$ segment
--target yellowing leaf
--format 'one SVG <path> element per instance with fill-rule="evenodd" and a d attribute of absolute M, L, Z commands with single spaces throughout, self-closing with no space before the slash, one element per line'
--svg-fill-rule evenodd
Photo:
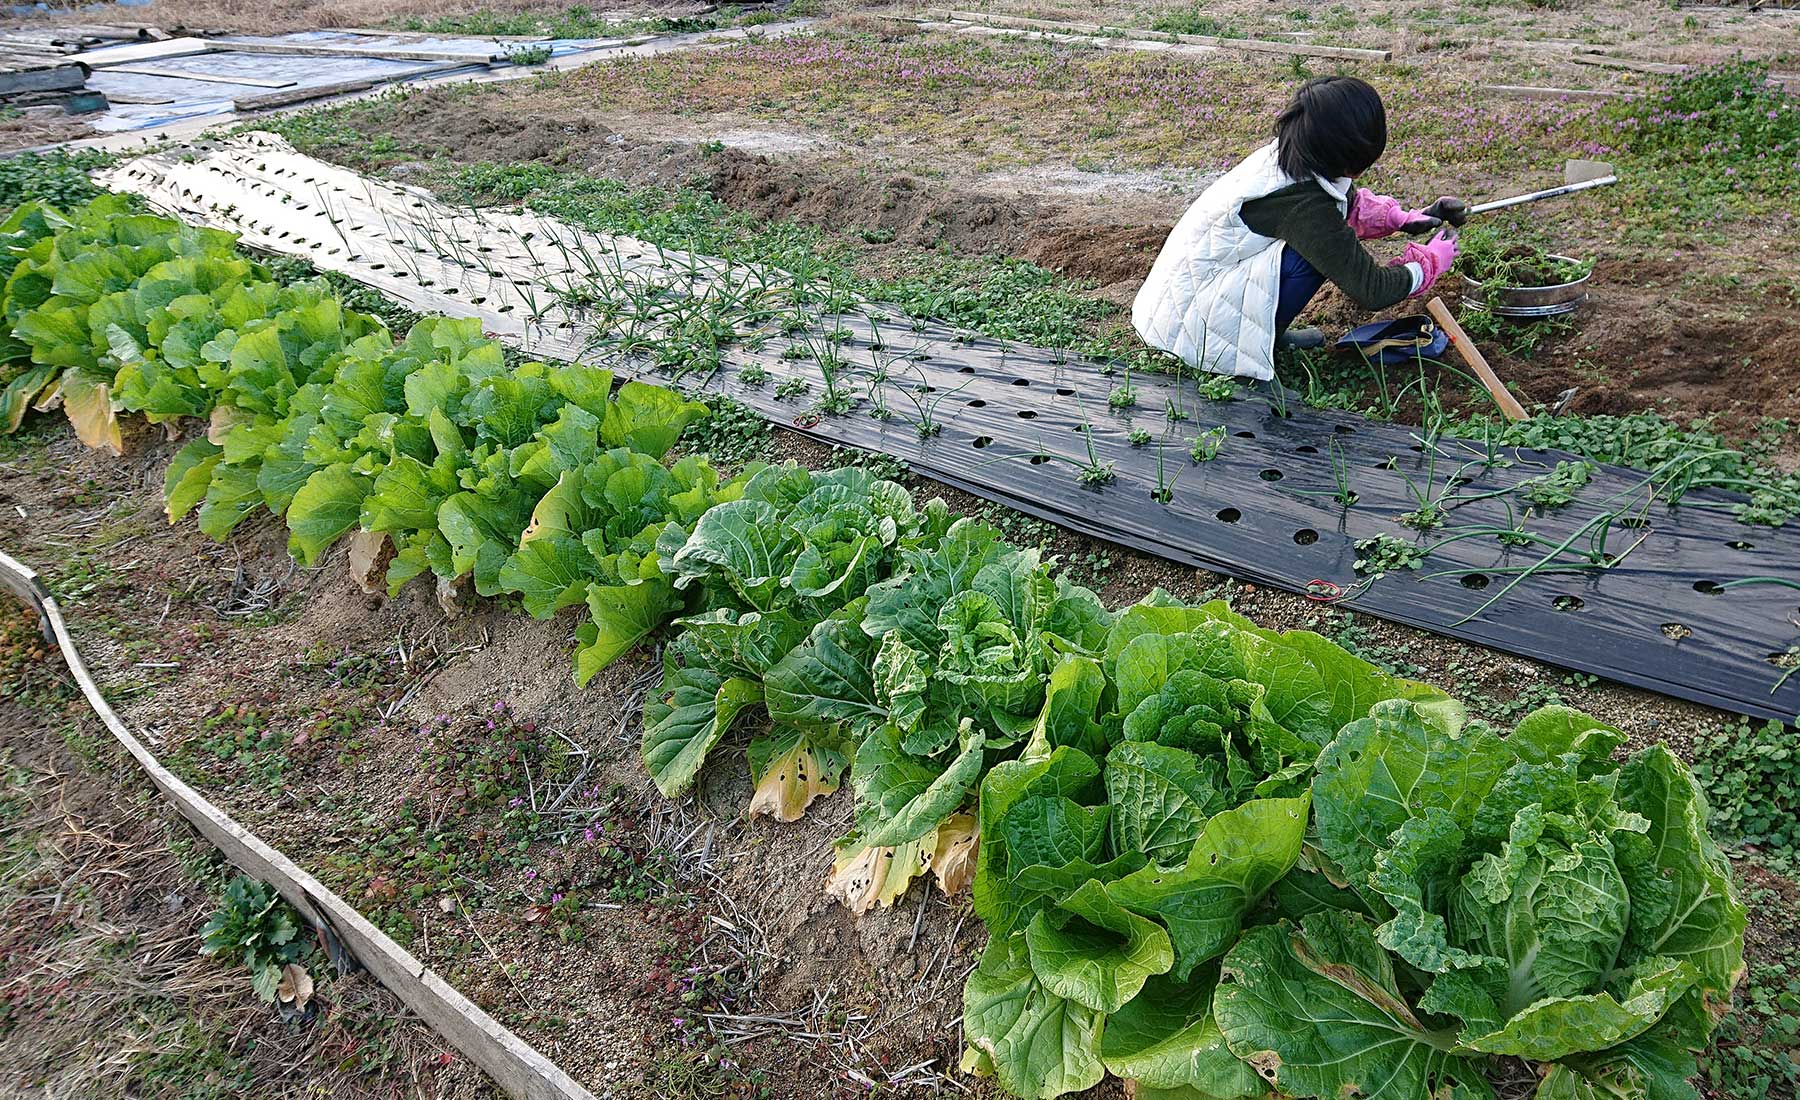
<path fill-rule="evenodd" d="M 930 866 L 940 889 L 948 896 L 970 888 L 975 871 L 978 851 L 979 836 L 976 818 L 970 813 L 956 813 L 940 825 L 935 835 L 935 848 L 930 860 Z"/>
<path fill-rule="evenodd" d="M 906 891 L 914 879 L 930 870 L 932 854 L 935 847 L 935 832 L 893 848 L 883 850 L 891 853 L 887 861 L 887 873 L 877 894 L 876 901 L 884 907 L 893 905 Z"/>
<path fill-rule="evenodd" d="M 867 847 L 837 856 L 825 886 L 826 894 L 837 899 L 853 913 L 861 914 L 873 906 L 886 876 L 887 864 L 891 861 L 892 853 L 890 849 Z"/>
<path fill-rule="evenodd" d="M 387 564 L 393 555 L 389 552 L 389 541 L 385 532 L 358 531 L 351 533 L 348 542 L 348 554 L 350 577 L 365 594 L 375 594 L 385 589 L 385 576 Z"/>
<path fill-rule="evenodd" d="M 277 988 L 277 994 L 283 1005 L 290 1005 L 295 1012 L 303 1010 L 314 995 L 314 982 L 305 968 L 296 963 L 288 963 L 282 968 L 280 982 Z"/>
<path fill-rule="evenodd" d="M 783 822 L 798 821 L 815 797 L 837 791 L 841 763 L 835 768 L 825 757 L 827 751 L 815 749 L 807 737 L 799 735 L 796 730 L 791 744 L 771 757 L 759 768 L 753 754 L 752 764 L 755 789 L 745 815 L 765 814 Z"/>
<path fill-rule="evenodd" d="M 842 852 L 834 862 L 833 870 L 826 883 L 826 894 L 836 898 L 855 914 L 862 914 L 878 904 L 884 907 L 893 905 L 906 891 L 914 879 L 930 871 L 937 844 L 936 830 L 923 837 L 896 847 L 872 846 Z"/>
<path fill-rule="evenodd" d="M 124 454 L 119 424 L 112 405 L 110 384 L 86 378 L 76 371 L 69 371 L 64 374 L 59 390 L 64 409 L 80 441 L 90 448 L 106 448 L 116 455 Z"/>
<path fill-rule="evenodd" d="M 209 420 L 206 437 L 212 443 L 222 446 L 226 438 L 237 425 L 249 422 L 254 419 L 254 413 L 230 405 L 220 404 L 213 409 Z"/>

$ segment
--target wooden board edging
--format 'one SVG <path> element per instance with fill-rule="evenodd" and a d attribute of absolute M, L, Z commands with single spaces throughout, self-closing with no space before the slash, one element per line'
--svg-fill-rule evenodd
<path fill-rule="evenodd" d="M 48 640 L 54 641 L 92 709 L 173 806 L 237 868 L 274 887 L 324 935 L 328 946 L 339 945 L 470 1061 L 481 1067 L 503 1091 L 519 1100 L 597 1100 L 556 1065 L 444 981 L 322 883 L 232 819 L 163 766 L 128 729 L 106 701 L 81 658 L 55 601 L 33 570 L 0 551 L 0 583 L 37 612 Z"/>
<path fill-rule="evenodd" d="M 1003 28 L 1018 28 L 1055 33 L 1118 36 L 1151 41 L 1162 41 L 1252 52 L 1369 61 L 1390 61 L 1393 51 L 1345 47 L 1317 46 L 1252 39 L 1162 32 L 1144 29 L 1037 19 L 1024 17 L 934 8 L 925 13 L 928 18 L 939 21 L 953 21 Z"/>

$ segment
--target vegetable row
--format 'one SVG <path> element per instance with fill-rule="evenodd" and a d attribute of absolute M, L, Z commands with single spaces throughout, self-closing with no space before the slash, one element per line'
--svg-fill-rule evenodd
<path fill-rule="evenodd" d="M 1135 1081 L 1133 1096 L 1180 1100 L 1268 1097 L 1487 1098 L 1529 1065 L 1539 1098 L 1693 1097 L 1687 1080 L 1742 971 L 1745 914 L 1692 775 L 1661 745 L 1619 759 L 1621 732 L 1563 706 L 1536 711 L 1503 737 L 1438 689 L 1393 677 L 1310 631 L 1264 631 L 1218 602 L 1192 607 L 1159 593 L 1117 613 L 996 531 L 854 469 L 815 473 L 785 467 L 755 474 L 740 500 L 714 506 L 662 560 L 680 590 L 699 588 L 666 651 L 664 684 L 645 712 L 644 763 L 665 794 L 682 793 L 733 722 L 766 726 L 750 743 L 754 809 L 794 818 L 848 766 L 857 806 L 828 888 L 856 910 L 891 902 L 928 870 L 949 890 L 968 885 L 991 940 L 965 987 L 965 1069 L 992 1076 L 1018 1097 L 1053 1097 L 1095 1085 L 1109 1073 Z"/>
<path fill-rule="evenodd" d="M 514 594 L 539 618 L 584 602 L 590 611 L 576 659 L 584 679 L 649 633 L 672 607 L 673 588 L 656 569 L 655 543 L 670 524 L 691 523 L 711 505 L 741 489 L 695 458 L 666 465 L 662 459 L 704 407 L 660 387 L 628 382 L 615 391 L 610 371 L 577 365 L 511 364 L 475 321 L 427 317 L 398 341 L 372 316 L 345 309 L 322 279 L 282 285 L 237 252 L 235 237 L 140 213 L 121 196 L 103 196 L 69 213 L 29 203 L 0 224 L 0 269 L 8 340 L 0 349 L 0 428 L 15 430 L 28 408 L 63 407 L 82 441 L 122 452 L 121 413 L 173 427 L 184 418 L 206 418 L 209 429 L 175 454 L 164 483 L 171 522 L 197 510 L 201 530 L 220 539 L 260 509 L 285 519 L 292 556 L 310 566 L 343 535 L 361 531 L 392 546 L 384 578 L 391 593 L 425 572 L 448 584 L 470 582 L 481 595 Z"/>

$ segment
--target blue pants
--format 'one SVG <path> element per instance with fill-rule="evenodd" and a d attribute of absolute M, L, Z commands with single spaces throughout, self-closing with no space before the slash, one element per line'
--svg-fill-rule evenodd
<path fill-rule="evenodd" d="M 1281 260 L 1277 307 L 1275 321 L 1277 335 L 1285 331 L 1324 283 L 1324 276 L 1319 272 L 1295 250 L 1284 245 Z"/>

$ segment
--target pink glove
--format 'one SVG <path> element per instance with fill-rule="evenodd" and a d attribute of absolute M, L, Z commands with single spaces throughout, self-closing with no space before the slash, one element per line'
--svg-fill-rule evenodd
<path fill-rule="evenodd" d="M 1438 219 L 1422 211 L 1404 209 L 1396 199 L 1374 193 L 1366 188 L 1358 188 L 1355 194 L 1348 213 L 1347 221 L 1359 240 L 1382 238 L 1403 230 L 1415 232 L 1439 225 Z"/>
<path fill-rule="evenodd" d="M 1420 265 L 1423 275 L 1420 287 L 1413 292 L 1414 296 L 1423 293 L 1450 268 L 1456 258 L 1457 250 L 1454 236 L 1447 231 L 1440 231 L 1424 244 L 1408 242 L 1396 264 L 1416 263 Z"/>

